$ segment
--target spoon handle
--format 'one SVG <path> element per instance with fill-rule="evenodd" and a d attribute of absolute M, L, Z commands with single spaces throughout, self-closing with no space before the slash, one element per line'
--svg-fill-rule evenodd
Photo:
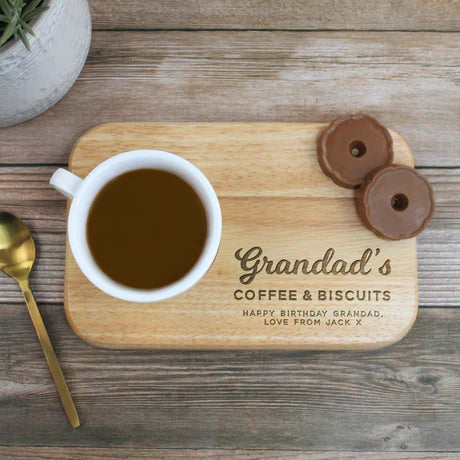
<path fill-rule="evenodd" d="M 73 428 L 77 428 L 80 424 L 78 415 L 59 363 L 44 324 L 28 282 L 20 283 L 26 304 L 36 332 L 51 373 L 54 380 L 66 414 Z"/>

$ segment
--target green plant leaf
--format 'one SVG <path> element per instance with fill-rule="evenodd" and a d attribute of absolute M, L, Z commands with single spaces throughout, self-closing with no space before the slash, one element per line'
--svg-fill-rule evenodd
<path fill-rule="evenodd" d="M 29 51 L 31 50 L 30 45 L 30 44 L 27 37 L 25 33 L 22 29 L 18 29 L 18 33 L 20 37 L 20 38 L 25 46 Z"/>
<path fill-rule="evenodd" d="M 8 40 L 17 38 L 21 39 L 25 46 L 30 50 L 30 44 L 26 34 L 34 35 L 33 29 L 28 23 L 33 19 L 38 17 L 46 11 L 50 7 L 46 6 L 41 6 L 44 0 L 0 0 L 0 47 L 5 44 Z"/>
<path fill-rule="evenodd" d="M 32 36 L 36 36 L 35 35 L 31 27 L 24 20 L 20 18 L 19 21 L 19 23 L 23 30 L 28 33 L 32 35 Z"/>
<path fill-rule="evenodd" d="M 1 46 L 12 37 L 17 30 L 17 25 L 19 17 L 17 13 L 16 13 L 10 23 L 8 24 L 0 38 L 0 46 Z"/>
<path fill-rule="evenodd" d="M 38 7 L 32 11 L 26 14 L 23 14 L 22 19 L 23 19 L 27 22 L 29 22 L 35 17 L 39 16 L 44 12 L 50 8 L 48 6 L 44 6 L 42 7 Z"/>
<path fill-rule="evenodd" d="M 18 9 L 22 9 L 24 5 L 24 4 L 23 0 L 9 0 L 10 4 L 11 4 Z"/>
<path fill-rule="evenodd" d="M 25 8 L 23 11 L 23 16 L 26 15 L 36 9 L 38 6 L 42 1 L 43 0 L 32 0 Z"/>
<path fill-rule="evenodd" d="M 12 8 L 7 1 L 8 0 L 0 0 L 0 9 L 2 10 L 3 14 L 7 16 L 9 18 L 11 18 L 12 12 L 13 11 Z"/>

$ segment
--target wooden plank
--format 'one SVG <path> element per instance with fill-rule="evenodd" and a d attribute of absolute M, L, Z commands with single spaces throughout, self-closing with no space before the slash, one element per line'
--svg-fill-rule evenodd
<path fill-rule="evenodd" d="M 286 0 L 281 4 L 275 0 L 258 0 L 254 1 L 240 0 L 225 1 L 219 0 L 196 0 L 185 2 L 178 0 L 163 0 L 152 2 L 144 0 L 132 0 L 128 8 L 123 0 L 113 0 L 108 8 L 105 0 L 91 0 L 90 4 L 94 28 L 155 29 L 274 29 L 297 30 L 335 29 L 350 30 L 460 30 L 459 18 L 460 10 L 457 2 L 448 0 L 435 1 L 423 0 L 416 0 L 384 2 L 377 0 L 345 1 L 329 0 L 301 0 Z"/>
<path fill-rule="evenodd" d="M 252 460 L 256 459 L 275 460 L 283 459 L 288 460 L 330 460 L 334 459 L 341 460 L 359 460 L 363 458 L 370 460 L 433 460 L 458 459 L 458 453 L 408 452 L 340 452 L 334 451 L 318 452 L 313 451 L 265 450 L 250 449 L 246 450 L 220 449 L 167 449 L 124 447 L 109 448 L 61 447 L 16 447 L 0 446 L 0 455 L 7 459 L 43 458 L 49 460 L 59 459 L 63 460 L 106 459 L 110 460 L 121 459 L 136 459 L 177 460 L 200 459 L 229 460 Z"/>
<path fill-rule="evenodd" d="M 108 447 L 125 446 L 202 449 L 206 448 L 371 451 L 428 451 L 453 452 L 460 449 L 458 433 L 459 413 L 458 400 L 460 369 L 459 355 L 455 351 L 460 338 L 458 323 L 460 311 L 452 309 L 424 309 L 411 332 L 404 340 L 387 349 L 370 352 L 155 352 L 119 351 L 96 349 L 78 340 L 65 321 L 62 305 L 44 305 L 41 309 L 81 417 L 82 427 L 74 431 L 67 422 L 25 308 L 15 305 L 1 305 L 0 310 L 0 441 L 2 445 L 66 447 Z"/>
<path fill-rule="evenodd" d="M 428 177 L 434 187 L 436 205 L 435 216 L 428 229 L 417 238 L 418 252 L 419 301 L 421 305 L 433 306 L 448 305 L 460 306 L 460 209 L 456 204 L 460 198 L 460 169 L 426 169 L 420 168 L 420 172 Z"/>
<path fill-rule="evenodd" d="M 347 112 L 368 112 L 402 135 L 408 143 L 418 166 L 460 166 L 457 142 L 460 113 L 460 87 L 458 80 L 460 34 L 430 33 L 415 34 L 410 33 L 340 32 L 295 33 L 289 32 L 107 32 L 95 32 L 88 61 L 76 85 L 60 103 L 40 117 L 17 127 L 6 128 L 1 131 L 0 163 L 14 163 L 67 162 L 71 147 L 86 130 L 98 124 L 111 121 L 262 121 L 327 122 Z"/>
<path fill-rule="evenodd" d="M 317 137 L 329 125 L 317 123 L 234 123 L 110 123 L 95 127 L 77 142 L 72 152 L 69 166 L 75 174 L 85 176 L 100 163 L 118 153 L 145 148 L 154 145 L 156 149 L 171 151 L 193 162 L 211 181 L 218 196 L 243 198 L 250 197 L 317 198 L 353 198 L 354 190 L 336 186 L 320 169 L 317 157 Z M 393 140 L 394 162 L 413 166 L 412 154 L 403 138 L 390 130 Z"/>
<path fill-rule="evenodd" d="M 50 177 L 56 166 L 26 166 L 24 167 L 0 167 L 0 207 L 7 209 L 19 215 L 31 226 L 38 246 L 38 261 L 32 273 L 32 285 L 39 303 L 63 302 L 63 290 L 66 213 L 66 203 L 62 196 L 47 185 Z M 418 170 L 430 179 L 434 187 L 437 206 L 433 220 L 428 227 L 417 239 L 418 248 L 419 302 L 421 306 L 460 306 L 460 251 L 459 247 L 460 237 L 460 169 L 422 169 Z M 14 281 L 0 274 L 0 302 L 22 302 L 22 298 Z"/>

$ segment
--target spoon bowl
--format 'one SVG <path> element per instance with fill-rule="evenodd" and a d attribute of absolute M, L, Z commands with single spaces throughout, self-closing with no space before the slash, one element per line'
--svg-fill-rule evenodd
<path fill-rule="evenodd" d="M 16 279 L 20 279 L 27 278 L 31 270 L 35 260 L 36 254 L 34 241 L 28 227 L 18 218 L 14 215 L 8 212 L 0 211 L 0 270 L 12 277 Z"/>
<path fill-rule="evenodd" d="M 60 366 L 29 285 L 29 275 L 34 263 L 36 255 L 35 246 L 32 235 L 24 222 L 14 215 L 5 211 L 0 211 L 0 270 L 15 279 L 21 288 L 31 318 L 50 370 L 54 380 L 66 414 L 71 424 L 75 429 L 80 423 L 75 407 Z"/>

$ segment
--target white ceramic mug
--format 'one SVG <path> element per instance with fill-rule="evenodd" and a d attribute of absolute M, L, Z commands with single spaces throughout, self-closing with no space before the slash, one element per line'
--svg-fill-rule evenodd
<path fill-rule="evenodd" d="M 170 153 L 154 150 L 139 150 L 119 154 L 101 163 L 83 179 L 62 168 L 58 169 L 50 179 L 50 184 L 57 190 L 72 200 L 68 217 L 68 238 L 73 255 L 79 267 L 90 282 L 109 295 L 125 300 L 139 302 L 154 302 L 170 298 L 186 291 L 199 281 L 205 274 L 213 263 L 220 243 L 222 228 L 222 221 L 220 205 L 214 189 L 203 173 L 189 161 Z M 87 240 L 87 219 L 93 201 L 104 186 L 119 175 L 136 169 L 158 169 L 170 172 L 182 178 L 196 191 L 205 209 L 207 220 L 207 236 L 203 250 L 195 265 L 180 279 L 164 287 L 147 290 L 128 287 L 114 281 L 103 272 L 93 259 Z"/>

